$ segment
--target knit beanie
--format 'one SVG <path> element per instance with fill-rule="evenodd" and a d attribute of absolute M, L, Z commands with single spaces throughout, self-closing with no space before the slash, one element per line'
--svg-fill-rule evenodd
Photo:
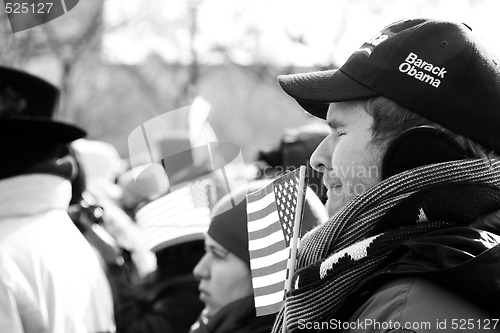
<path fill-rule="evenodd" d="M 218 204 L 214 207 L 212 220 L 208 231 L 208 235 L 219 244 L 242 260 L 250 267 L 250 259 L 248 249 L 248 239 L 246 205 L 246 200 L 243 200 L 231 208 L 227 209 L 228 205 L 231 205 L 230 194 L 220 200 Z"/>

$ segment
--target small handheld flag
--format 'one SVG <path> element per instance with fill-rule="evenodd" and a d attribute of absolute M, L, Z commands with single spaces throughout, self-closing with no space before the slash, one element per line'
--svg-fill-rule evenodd
<path fill-rule="evenodd" d="M 305 177 L 306 167 L 301 167 L 280 177 L 262 189 L 247 195 L 247 207 L 250 263 L 252 274 L 255 304 L 257 316 L 272 314 L 277 312 L 282 308 L 287 286 L 295 265 L 295 255 L 305 199 L 305 193 L 306 181 Z"/>

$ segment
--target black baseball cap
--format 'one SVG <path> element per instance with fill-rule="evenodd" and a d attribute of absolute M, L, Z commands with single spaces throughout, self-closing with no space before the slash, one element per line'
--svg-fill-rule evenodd
<path fill-rule="evenodd" d="M 500 61 L 485 48 L 466 24 L 426 19 L 409 19 L 396 22 L 384 28 L 372 38 L 355 51 L 339 69 L 299 74 L 283 75 L 277 78 L 284 91 L 294 98 L 307 112 L 325 120 L 329 103 L 362 99 L 383 96 L 416 113 L 446 128 L 469 138 L 500 153 Z"/>

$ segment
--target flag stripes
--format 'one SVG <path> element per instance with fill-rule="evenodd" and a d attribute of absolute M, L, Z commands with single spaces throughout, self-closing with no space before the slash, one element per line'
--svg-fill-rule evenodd
<path fill-rule="evenodd" d="M 247 214 L 258 213 L 265 209 L 266 207 L 272 205 L 274 208 L 275 204 L 275 200 L 272 185 L 270 184 L 258 192 L 251 193 L 246 197 L 250 200 L 247 201 Z"/>
<path fill-rule="evenodd" d="M 255 258 L 255 266 L 259 265 L 257 263 L 261 262 L 263 260 L 260 258 L 267 258 L 267 261 L 270 261 L 272 257 L 267 257 L 272 255 L 275 256 L 279 255 L 283 255 L 287 256 L 287 253 L 283 254 L 279 253 L 282 251 L 285 252 L 286 248 L 284 248 L 280 240 L 278 242 L 263 248 L 255 249 L 251 250 L 254 252 L 253 254 Z"/>
<path fill-rule="evenodd" d="M 270 265 L 253 268 L 252 271 L 253 276 L 263 276 L 271 274 L 281 269 L 282 269 L 283 265 L 287 266 L 286 265 L 286 260 L 282 260 L 284 261 L 279 261 L 274 264 Z M 284 256 L 288 255 L 284 253 L 280 253 L 275 256 L 280 258 L 278 258 L 278 260 Z M 286 250 L 285 248 L 284 252 L 288 252 L 287 248 Z M 266 263 L 262 263 L 261 265 L 268 264 Z M 257 266 L 259 265 L 254 265 Z"/>
<path fill-rule="evenodd" d="M 274 283 L 276 284 L 267 285 L 263 287 L 257 288 L 254 289 L 254 295 L 258 297 L 265 298 L 264 296 L 269 295 L 267 294 L 272 294 L 281 292 L 282 295 L 283 291 L 283 284 L 281 283 Z"/>
<path fill-rule="evenodd" d="M 253 231 L 249 231 L 249 235 L 254 238 L 259 238 L 264 237 L 267 235 L 277 232 L 281 232 L 281 228 L 279 224 L 275 221 L 271 224 L 266 226 L 264 225 L 261 229 Z"/>
<path fill-rule="evenodd" d="M 269 216 L 272 212 L 276 210 L 276 207 L 274 202 L 272 202 L 268 204 L 268 205 L 256 212 L 252 212 L 248 213 L 248 219 L 250 220 L 254 220 L 258 219 L 263 216 Z M 272 198 L 274 196 L 271 194 L 268 196 Z M 275 221 L 273 221 L 268 222 L 271 223 Z"/>
<path fill-rule="evenodd" d="M 208 228 L 210 221 L 210 206 L 212 191 L 213 181 L 208 179 L 203 180 L 190 183 L 170 193 L 168 193 L 146 204 L 139 209 L 136 214 L 136 221 L 142 233 L 146 246 L 150 249 L 156 251 L 161 246 L 172 245 L 179 242 L 197 239 L 202 239 L 203 234 Z"/>
<path fill-rule="evenodd" d="M 295 213 L 295 207 L 297 200 L 298 187 L 299 183 L 296 172 L 290 172 L 279 178 L 258 191 L 247 195 L 247 207 L 250 265 L 251 266 L 256 312 L 258 316 L 279 312 L 283 304 L 285 289 L 285 282 L 287 275 L 287 263 L 290 253 L 289 246 Z"/>
<path fill-rule="evenodd" d="M 141 221 L 141 225 L 146 226 L 154 226 L 155 224 L 162 225 L 161 221 L 165 219 L 173 221 L 167 225 L 170 227 L 177 227 L 183 225 L 183 221 L 174 219 L 173 217 L 180 214 L 185 214 L 191 210 L 197 208 L 194 201 L 190 197 L 191 195 L 189 187 L 185 187 L 178 190 L 157 199 L 151 202 L 147 205 L 147 209 L 141 209 L 136 213 L 136 218 Z M 200 209 L 204 209 L 209 208 L 201 206 Z"/>
<path fill-rule="evenodd" d="M 289 258 L 288 257 L 288 251 L 285 247 L 284 249 L 276 251 L 276 252 L 266 256 L 256 257 L 253 260 L 250 256 L 250 258 L 252 261 L 252 275 L 254 270 L 258 271 L 256 270 L 262 269 L 266 267 L 269 267 L 276 264 L 269 264 L 270 262 L 275 263 L 277 263 L 284 258 L 286 258 L 284 261 Z"/>
<path fill-rule="evenodd" d="M 255 302 L 256 312 L 257 310 L 261 313 L 268 314 L 272 314 L 278 312 L 281 308 L 283 301 L 280 304 L 274 303 L 274 300 L 283 296 L 283 290 L 280 291 L 275 293 L 274 293 L 262 296 L 255 298 Z"/>
<path fill-rule="evenodd" d="M 248 223 L 248 230 L 250 233 L 253 232 L 260 230 L 269 226 L 275 223 L 279 220 L 279 216 L 278 216 L 276 211 L 273 211 L 266 215 L 260 214 L 261 215 L 256 214 L 253 216 L 248 217 L 248 221 L 260 221 L 257 223 Z"/>
<path fill-rule="evenodd" d="M 256 288 L 262 288 L 273 284 L 277 284 L 283 281 L 283 277 L 282 270 L 281 271 L 275 272 L 271 274 L 264 276 L 259 277 L 255 277 L 252 279 L 253 287 Z M 286 269 L 286 264 L 285 262 L 285 267 L 282 269 Z"/>

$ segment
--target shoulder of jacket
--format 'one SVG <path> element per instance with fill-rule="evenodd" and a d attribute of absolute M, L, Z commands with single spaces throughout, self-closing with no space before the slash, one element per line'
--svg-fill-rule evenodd
<path fill-rule="evenodd" d="M 377 290 L 372 295 L 354 314 L 350 319 L 351 322 L 365 323 L 368 333 L 372 328 L 377 331 L 394 333 L 399 332 L 410 332 L 419 333 L 440 331 L 445 324 L 448 332 L 451 328 L 451 324 L 462 319 L 477 320 L 488 319 L 488 315 L 474 304 L 460 296 L 426 279 L 417 277 L 406 277 L 393 280 L 383 285 Z M 364 332 L 362 329 L 355 332 Z"/>

